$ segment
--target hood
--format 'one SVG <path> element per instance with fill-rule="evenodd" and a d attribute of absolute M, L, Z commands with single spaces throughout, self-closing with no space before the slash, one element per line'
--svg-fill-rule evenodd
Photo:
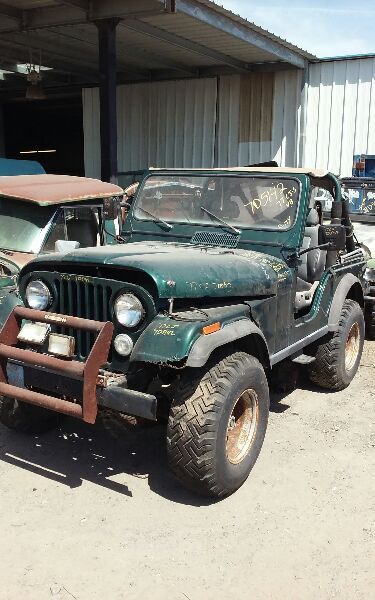
<path fill-rule="evenodd" d="M 156 242 L 137 242 L 129 244 L 76 250 L 65 255 L 53 254 L 48 256 L 48 261 L 39 256 L 32 264 L 34 270 L 38 270 L 38 262 L 42 271 L 44 265 L 49 270 L 54 268 L 58 271 L 69 272 L 69 265 L 106 265 L 116 268 L 128 269 L 140 271 L 150 276 L 157 286 L 159 298 L 182 298 L 212 296 L 259 296 L 276 294 L 279 287 L 292 280 L 292 272 L 283 261 L 270 255 L 252 251 L 222 248 L 202 247 L 174 243 Z M 127 281 L 125 272 L 123 280 Z"/>

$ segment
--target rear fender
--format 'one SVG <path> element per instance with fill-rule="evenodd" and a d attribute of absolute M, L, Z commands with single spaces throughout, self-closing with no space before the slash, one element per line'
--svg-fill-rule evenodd
<path fill-rule="evenodd" d="M 343 276 L 338 285 L 334 294 L 330 309 L 328 321 L 329 330 L 333 331 L 337 329 L 342 308 L 345 301 L 348 298 L 355 300 L 363 307 L 364 305 L 363 289 L 360 281 L 356 276 L 351 273 L 348 273 Z"/>

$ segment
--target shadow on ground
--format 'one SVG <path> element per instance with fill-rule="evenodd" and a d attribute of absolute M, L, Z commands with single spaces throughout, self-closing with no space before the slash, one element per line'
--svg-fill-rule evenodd
<path fill-rule="evenodd" d="M 65 418 L 59 428 L 43 435 L 29 436 L 15 433 L 0 425 L 0 460 L 72 488 L 79 488 L 84 481 L 89 481 L 113 492 L 132 497 L 131 482 L 133 477 L 148 479 L 148 484 L 152 491 L 168 499 L 179 503 L 197 506 L 211 504 L 212 500 L 199 497 L 185 490 L 174 478 L 168 467 L 165 446 L 166 426 L 157 424 L 131 424 L 118 417 L 104 414 L 98 420 L 94 427 L 74 419 Z M 127 483 L 120 483 L 115 479 L 119 479 Z"/>
<path fill-rule="evenodd" d="M 197 496 L 185 490 L 174 478 L 168 467 L 165 447 L 166 425 L 145 423 L 135 425 L 128 420 L 106 413 L 101 413 L 96 425 L 92 426 L 70 418 L 63 419 L 59 428 L 41 436 L 27 436 L 13 432 L 0 425 L 0 460 L 72 488 L 80 487 L 83 481 L 89 481 L 116 493 L 132 497 L 131 483 L 133 477 L 148 479 L 148 485 L 152 491 L 174 502 L 196 506 L 211 504 L 216 501 Z M 279 393 L 271 392 L 270 412 L 281 413 L 289 409 L 289 404 L 285 401 L 291 390 Z M 315 388 L 303 380 L 299 382 L 298 389 L 310 390 Z M 127 482 L 121 483 L 116 478 Z"/>

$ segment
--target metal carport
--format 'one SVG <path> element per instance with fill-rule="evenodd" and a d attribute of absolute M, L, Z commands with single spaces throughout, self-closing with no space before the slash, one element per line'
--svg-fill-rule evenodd
<path fill-rule="evenodd" d="M 117 173 L 116 85 L 120 83 L 208 77 L 235 73 L 246 74 L 262 71 L 276 71 L 282 69 L 304 70 L 313 56 L 208 0 L 41 0 L 2 0 L 0 4 L 0 69 L 6 72 L 0 85 L 0 100 L 25 95 L 26 84 L 24 72 L 20 72 L 19 65 L 30 61 L 30 53 L 41 53 L 42 64 L 53 69 L 43 73 L 43 87 L 50 96 L 79 90 L 83 87 L 100 85 L 100 118 L 102 179 L 115 181 Z"/>

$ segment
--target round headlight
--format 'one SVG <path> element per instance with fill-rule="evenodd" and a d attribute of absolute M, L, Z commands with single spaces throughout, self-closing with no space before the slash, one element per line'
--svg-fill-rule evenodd
<path fill-rule="evenodd" d="M 125 334 L 120 334 L 114 338 L 114 346 L 118 354 L 122 356 L 127 356 L 131 354 L 133 347 L 133 342 L 129 335 Z"/>
<path fill-rule="evenodd" d="M 29 283 L 26 288 L 26 297 L 27 303 L 30 308 L 38 310 L 44 310 L 50 305 L 51 301 L 51 294 L 48 287 L 42 281 L 36 280 Z"/>
<path fill-rule="evenodd" d="M 115 302 L 114 308 L 116 317 L 119 323 L 125 327 L 133 328 L 140 322 L 144 315 L 144 309 L 141 302 L 137 297 L 132 294 L 123 294 L 118 297 Z"/>

